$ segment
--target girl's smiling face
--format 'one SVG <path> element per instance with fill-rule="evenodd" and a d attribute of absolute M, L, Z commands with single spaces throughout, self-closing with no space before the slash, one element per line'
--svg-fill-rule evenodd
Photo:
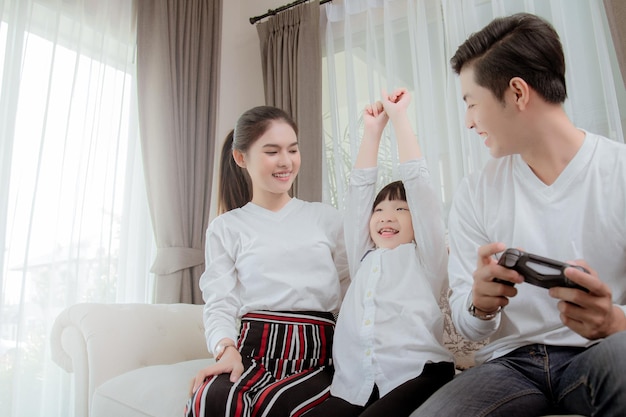
<path fill-rule="evenodd" d="M 375 206 L 371 216 L 369 225 L 371 237 L 377 247 L 392 249 L 402 244 L 411 243 L 414 239 L 414 233 L 411 215 L 407 202 L 403 200 L 393 200 L 385 199 Z"/>

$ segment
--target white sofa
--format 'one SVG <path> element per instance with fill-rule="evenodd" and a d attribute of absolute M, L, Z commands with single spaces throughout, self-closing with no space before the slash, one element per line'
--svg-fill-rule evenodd
<path fill-rule="evenodd" d="M 191 379 L 197 371 L 213 361 L 207 350 L 202 319 L 202 306 L 185 304 L 106 304 L 84 303 L 70 306 L 58 316 L 53 326 L 51 336 L 51 347 L 52 359 L 65 370 L 74 374 L 74 416 L 79 417 L 182 417 Z"/>
<path fill-rule="evenodd" d="M 84 303 L 70 306 L 58 316 L 52 328 L 51 341 L 52 360 L 68 372 L 74 374 L 74 417 L 182 417 L 191 382 L 197 371 L 213 362 L 207 350 L 202 319 L 202 306 L 185 304 L 108 304 Z M 444 343 L 454 353 L 458 370 L 462 370 L 473 365 L 473 353 L 481 344 L 463 339 L 455 330 L 447 313 L 444 328 Z M 443 300 L 442 307 L 445 312 L 449 312 L 447 303 Z"/>
<path fill-rule="evenodd" d="M 112 304 L 82 303 L 66 308 L 57 318 L 52 329 L 51 339 L 52 359 L 65 370 L 74 374 L 74 416 L 79 417 L 167 417 L 182 416 L 191 380 L 197 371 L 213 361 L 207 350 L 202 319 L 202 306 L 185 304 Z M 469 341 L 458 335 L 447 314 L 444 329 L 444 341 L 455 356 L 458 370 L 473 366 L 473 352 L 482 344 Z M 442 297 L 442 309 L 448 314 L 447 297 Z"/>

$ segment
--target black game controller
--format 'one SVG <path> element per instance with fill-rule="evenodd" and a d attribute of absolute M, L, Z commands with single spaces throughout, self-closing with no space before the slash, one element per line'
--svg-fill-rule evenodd
<path fill-rule="evenodd" d="M 573 282 L 564 275 L 564 269 L 571 266 L 584 272 L 589 273 L 586 269 L 581 266 L 569 264 L 528 253 L 512 248 L 505 250 L 499 260 L 498 264 L 507 268 L 515 270 L 524 277 L 525 281 L 531 284 L 545 288 L 558 287 L 565 287 L 576 288 L 588 292 L 587 289 Z M 494 277 L 494 281 L 508 285 L 515 285 L 511 282 Z"/>

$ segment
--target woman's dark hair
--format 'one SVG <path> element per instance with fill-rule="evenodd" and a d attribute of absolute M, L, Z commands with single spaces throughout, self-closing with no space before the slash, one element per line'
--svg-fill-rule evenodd
<path fill-rule="evenodd" d="M 402 181 L 396 181 L 388 184 L 380 190 L 376 197 L 372 207 L 372 212 L 379 203 L 385 200 L 399 200 L 406 201 L 406 193 L 405 188 Z"/>
<path fill-rule="evenodd" d="M 238 166 L 233 157 L 232 150 L 234 130 L 231 130 L 227 135 L 221 151 L 220 166 L 221 167 L 218 188 L 218 193 L 219 197 L 218 204 L 218 215 L 246 204 L 239 204 L 243 201 L 250 201 L 252 191 L 250 178 L 246 170 Z"/>
<path fill-rule="evenodd" d="M 518 13 L 508 17 L 496 18 L 481 30 L 473 34 L 460 46 L 450 61 L 453 70 L 459 75 L 464 66 L 472 66 L 474 70 L 474 80 L 477 84 L 490 90 L 498 100 L 503 101 L 505 92 L 512 78 L 519 77 L 523 79 L 549 103 L 563 103 L 567 96 L 565 77 L 565 61 L 561 43 L 558 34 L 550 23 L 540 17 L 526 13 Z"/>
<path fill-rule="evenodd" d="M 247 171 L 236 164 L 232 154 L 233 150 L 237 150 L 243 154 L 247 153 L 252 144 L 265 133 L 274 121 L 284 122 L 291 126 L 295 133 L 298 134 L 297 126 L 291 117 L 284 110 L 270 106 L 259 106 L 248 110 L 240 116 L 233 131 L 229 132 L 224 143 L 221 154 L 218 196 L 218 213 L 220 214 L 233 209 L 242 207 L 252 200 L 252 184 Z"/>

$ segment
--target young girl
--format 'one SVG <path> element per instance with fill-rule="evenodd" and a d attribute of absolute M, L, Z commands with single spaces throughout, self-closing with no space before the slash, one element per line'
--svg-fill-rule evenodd
<path fill-rule="evenodd" d="M 430 182 L 428 169 L 406 113 L 410 98 L 407 90 L 399 89 L 365 110 L 365 129 L 354 169 L 351 174 L 347 214 L 345 218 L 345 236 L 349 263 L 353 278 L 341 308 L 337 324 L 333 349 L 335 372 L 331 388 L 331 397 L 306 416 L 407 416 L 430 395 L 454 376 L 453 356 L 442 344 L 443 316 L 438 303 L 443 290 L 447 285 L 447 256 L 441 206 Z M 375 197 L 378 150 L 382 132 L 389 117 L 397 135 L 401 180 L 385 186 Z"/>
<path fill-rule="evenodd" d="M 205 302 L 204 321 L 208 348 L 215 355 L 216 363 L 200 371 L 195 378 L 193 394 L 186 407 L 186 416 L 298 416 L 329 396 L 334 318 L 349 282 L 341 216 L 337 210 L 325 204 L 306 202 L 290 197 L 289 192 L 301 164 L 296 125 L 283 110 L 262 105 L 245 112 L 239 119 L 225 146 L 232 148 L 231 155 L 221 167 L 220 206 L 225 212 L 212 221 L 207 230 L 206 270 L 199 281 Z"/>

